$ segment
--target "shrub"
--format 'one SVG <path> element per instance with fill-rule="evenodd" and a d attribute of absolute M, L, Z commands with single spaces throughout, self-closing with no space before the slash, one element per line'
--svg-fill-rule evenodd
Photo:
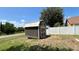
<path fill-rule="evenodd" d="M 0 31 L 0 35 L 4 35 L 6 34 Z"/>

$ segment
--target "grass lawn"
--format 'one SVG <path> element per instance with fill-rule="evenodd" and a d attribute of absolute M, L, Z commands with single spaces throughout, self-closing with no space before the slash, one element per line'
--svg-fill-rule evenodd
<path fill-rule="evenodd" d="M 5 38 L 0 38 L 0 51 L 35 51 L 33 50 L 38 51 L 64 51 L 77 50 L 75 51 L 79 50 L 79 42 L 75 40 L 77 38 L 78 40 L 79 36 L 77 35 L 52 35 L 49 37 L 45 39 L 39 39 L 41 40 L 37 39 L 28 39 L 24 36 L 26 35 L 18 35 L 20 36 L 16 36 Z"/>

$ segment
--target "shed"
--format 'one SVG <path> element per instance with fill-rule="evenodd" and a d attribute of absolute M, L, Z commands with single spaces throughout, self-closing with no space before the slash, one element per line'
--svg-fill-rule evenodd
<path fill-rule="evenodd" d="M 33 23 L 25 24 L 24 29 L 25 27 L 25 35 L 29 38 L 35 38 L 42 39 L 46 37 L 46 25 L 44 21 L 41 21 Z"/>

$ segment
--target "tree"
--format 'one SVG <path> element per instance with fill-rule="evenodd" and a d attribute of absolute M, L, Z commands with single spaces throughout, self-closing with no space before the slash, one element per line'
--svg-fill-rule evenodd
<path fill-rule="evenodd" d="M 9 34 L 11 34 L 19 32 L 24 32 L 24 28 L 22 27 L 15 27 L 14 24 L 12 24 L 8 22 L 7 22 L 4 24 L 3 25 L 0 21 L 0 35 Z"/>
<path fill-rule="evenodd" d="M 59 7 L 49 7 L 45 9 L 41 12 L 41 15 L 40 20 L 41 20 L 45 21 L 46 25 L 49 25 L 50 27 L 54 27 L 57 22 L 57 25 L 56 26 L 62 26 L 63 24 L 63 9 Z M 58 25 L 58 24 L 59 24 L 60 25 Z"/>
<path fill-rule="evenodd" d="M 7 34 L 11 34 L 15 33 L 16 30 L 13 24 L 6 22 L 4 26 L 3 27 L 3 32 Z"/>
<path fill-rule="evenodd" d="M 22 27 L 18 27 L 16 31 L 17 32 L 24 32 L 24 28 Z"/>
<path fill-rule="evenodd" d="M 2 33 L 2 22 L 0 22 L 0 36 Z"/>
<path fill-rule="evenodd" d="M 2 22 L 0 22 L 0 31 L 2 31 L 2 28 L 1 30 L 2 26 Z"/>
<path fill-rule="evenodd" d="M 65 26 L 67 26 L 68 19 L 66 19 Z"/>

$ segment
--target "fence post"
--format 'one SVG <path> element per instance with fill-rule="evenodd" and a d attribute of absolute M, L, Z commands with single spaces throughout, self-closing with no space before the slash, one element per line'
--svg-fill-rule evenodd
<path fill-rule="evenodd" d="M 74 36 L 76 33 L 76 27 L 74 26 L 73 25 L 74 29 Z"/>

